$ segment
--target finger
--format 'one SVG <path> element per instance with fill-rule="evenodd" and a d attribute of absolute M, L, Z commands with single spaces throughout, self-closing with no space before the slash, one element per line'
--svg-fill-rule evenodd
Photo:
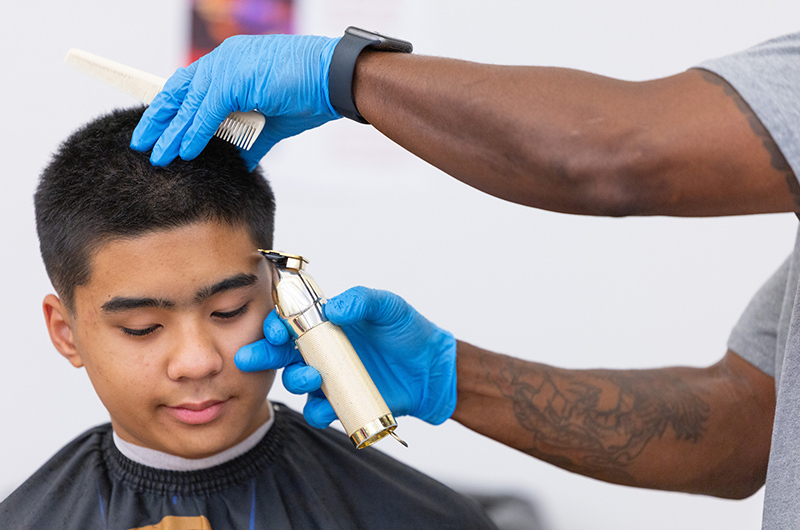
<path fill-rule="evenodd" d="M 171 122 L 165 131 L 156 143 L 152 151 L 150 160 L 153 165 L 162 167 L 167 165 L 179 156 L 180 144 L 182 138 L 186 130 L 191 124 L 193 110 L 182 106 L 177 115 Z"/>
<path fill-rule="evenodd" d="M 132 135 L 131 142 L 131 148 L 140 151 L 146 151 L 152 148 L 168 126 L 177 113 L 188 89 L 197 67 L 196 62 L 185 68 L 179 68 L 167 81 L 162 91 L 158 93 L 144 113 Z"/>
<path fill-rule="evenodd" d="M 206 146 L 221 124 L 231 112 L 238 110 L 246 111 L 252 109 L 236 109 L 228 108 L 221 103 L 222 98 L 215 97 L 213 85 L 200 102 L 191 125 L 186 131 L 181 141 L 179 154 L 182 159 L 189 160 L 196 158 Z"/>
<path fill-rule="evenodd" d="M 309 424 L 316 428 L 322 429 L 328 427 L 337 417 L 331 405 L 324 395 L 321 391 L 308 394 L 308 399 L 303 411 L 304 416 Z"/>
<path fill-rule="evenodd" d="M 186 132 L 191 125 L 199 107 L 209 88 L 210 82 L 206 70 L 211 68 L 211 53 L 198 61 L 198 66 L 179 108 L 177 113 L 154 146 L 151 156 L 151 162 L 157 166 L 165 166 L 179 155 L 181 143 Z"/>
<path fill-rule="evenodd" d="M 249 372 L 271 369 L 278 369 L 297 362 L 300 356 L 296 349 L 289 343 L 279 346 L 272 345 L 267 341 L 263 339 L 254 343 L 243 346 L 237 351 L 234 358 L 236 366 L 242 371 Z"/>
<path fill-rule="evenodd" d="M 322 384 L 322 380 L 321 376 L 317 370 L 303 363 L 296 363 L 287 366 L 283 371 L 282 378 L 285 388 L 290 392 L 294 394 L 303 394 L 319 390 Z"/>
<path fill-rule="evenodd" d="M 273 345 L 278 346 L 283 344 L 289 341 L 289 334 L 284 323 L 282 322 L 275 309 L 273 309 L 266 318 L 263 325 L 263 332 L 266 339 Z"/>
<path fill-rule="evenodd" d="M 137 125 L 132 134 L 130 147 L 135 150 L 144 152 L 152 149 L 178 111 L 178 105 L 174 105 L 172 101 L 161 101 L 168 99 L 156 96 L 151 105 L 145 111 L 140 121 Z"/>

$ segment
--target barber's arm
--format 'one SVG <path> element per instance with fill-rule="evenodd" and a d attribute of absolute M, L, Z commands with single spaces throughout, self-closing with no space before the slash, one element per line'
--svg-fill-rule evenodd
<path fill-rule="evenodd" d="M 774 380 L 732 352 L 711 368 L 667 368 L 651 370 L 566 370 L 504 356 L 455 340 L 452 335 L 432 324 L 398 296 L 391 293 L 356 287 L 328 301 L 325 316 L 343 327 L 394 415 L 412 415 L 436 425 L 451 418 L 482 434 L 565 469 L 610 482 L 643 487 L 700 493 L 738 499 L 752 494 L 764 483 L 775 403 Z M 295 393 L 311 392 L 304 413 L 310 424 L 323 428 L 337 418 L 321 391 L 319 374 L 305 364 L 290 342 L 285 328 L 273 312 L 264 324 L 265 340 L 242 348 L 235 359 L 241 369 L 254 370 L 285 367 L 283 378 L 285 387 Z"/>
<path fill-rule="evenodd" d="M 359 111 L 371 124 L 400 145 L 458 179 L 485 192 L 521 204 L 561 212 L 597 215 L 655 215 L 702 216 L 789 211 L 796 208 L 791 186 L 798 187 L 795 178 L 772 139 L 741 97 L 716 75 L 704 70 L 691 70 L 671 77 L 643 82 L 627 82 L 575 70 L 556 68 L 488 65 L 440 58 L 366 51 L 356 65 L 354 92 Z"/>
<path fill-rule="evenodd" d="M 730 350 L 719 363 L 707 368 L 674 367 L 648 370 L 568 370 L 512 358 L 458 342 L 458 400 L 453 419 L 482 434 L 565 469 L 602 480 L 632 486 L 705 494 L 728 498 L 744 498 L 756 492 L 765 482 L 775 404 L 774 380 Z"/>

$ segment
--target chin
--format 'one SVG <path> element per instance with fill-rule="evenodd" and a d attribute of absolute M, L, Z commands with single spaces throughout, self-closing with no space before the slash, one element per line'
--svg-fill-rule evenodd
<path fill-rule="evenodd" d="M 170 446 L 166 452 L 182 458 L 191 459 L 199 459 L 213 456 L 237 444 L 237 440 L 228 440 L 210 441 L 207 437 L 200 435 L 198 439 L 188 440 L 184 439 L 182 444 L 180 438 L 171 440 Z M 176 446 L 175 441 L 181 444 Z"/>
<path fill-rule="evenodd" d="M 216 421 L 199 425 L 189 425 L 174 421 L 161 424 L 159 431 L 151 432 L 150 441 L 147 445 L 153 449 L 183 458 L 196 459 L 212 456 L 233 446 L 244 437 L 244 425 L 232 425 L 231 422 L 221 421 L 219 417 Z"/>

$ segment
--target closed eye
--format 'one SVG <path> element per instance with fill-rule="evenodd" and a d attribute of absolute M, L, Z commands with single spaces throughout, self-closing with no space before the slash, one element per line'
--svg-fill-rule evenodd
<path fill-rule="evenodd" d="M 135 337 L 140 337 L 145 336 L 157 330 L 161 326 L 157 324 L 151 326 L 147 328 L 140 329 L 136 329 L 121 327 L 122 331 L 127 335 Z"/>
<path fill-rule="evenodd" d="M 235 318 L 244 314 L 248 311 L 249 307 L 249 302 L 239 308 L 232 311 L 226 312 L 216 312 L 212 313 L 212 316 L 217 318 L 224 319 L 230 319 Z"/>

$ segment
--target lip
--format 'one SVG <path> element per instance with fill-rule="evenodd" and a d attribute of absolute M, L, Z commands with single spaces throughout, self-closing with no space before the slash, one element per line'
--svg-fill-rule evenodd
<path fill-rule="evenodd" d="M 185 403 L 175 406 L 166 406 L 167 411 L 176 419 L 183 423 L 191 425 L 200 425 L 208 423 L 216 419 L 224 410 L 227 400 L 222 401 L 214 400 L 203 401 L 205 402 L 193 403 Z"/>

